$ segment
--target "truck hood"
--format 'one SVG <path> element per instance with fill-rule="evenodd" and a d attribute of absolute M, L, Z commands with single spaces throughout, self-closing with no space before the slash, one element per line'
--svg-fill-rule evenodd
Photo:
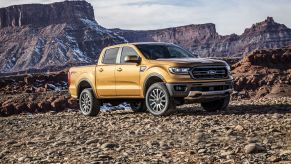
<path fill-rule="evenodd" d="M 176 65 L 226 65 L 226 63 L 225 61 L 212 59 L 206 58 L 167 58 L 169 59 L 159 58 L 161 59 L 154 60 L 151 62 L 163 64 Z"/>

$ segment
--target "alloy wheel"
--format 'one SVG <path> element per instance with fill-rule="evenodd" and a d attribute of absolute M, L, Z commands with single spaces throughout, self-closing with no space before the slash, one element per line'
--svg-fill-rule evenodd
<path fill-rule="evenodd" d="M 90 97 L 88 93 L 83 93 L 81 97 L 81 101 L 80 99 L 81 103 L 81 111 L 85 114 L 89 113 L 91 108 L 91 102 Z"/>
<path fill-rule="evenodd" d="M 149 96 L 149 104 L 151 108 L 151 110 L 155 112 L 159 112 L 163 111 L 166 107 L 167 103 L 166 95 L 164 91 L 162 89 L 156 88 L 152 90 Z"/>

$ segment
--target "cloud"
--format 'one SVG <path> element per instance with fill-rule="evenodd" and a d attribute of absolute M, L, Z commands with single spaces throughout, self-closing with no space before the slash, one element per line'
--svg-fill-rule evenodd
<path fill-rule="evenodd" d="M 139 30 L 143 30 L 163 28 L 192 24 L 215 23 L 218 33 L 223 34 L 229 34 L 234 33 L 241 34 L 246 27 L 250 27 L 254 23 L 262 21 L 268 16 L 273 16 L 276 21 L 291 27 L 291 21 L 289 17 L 291 14 L 291 0 L 255 0 L 204 0 L 123 0 L 87 0 L 91 3 L 95 10 L 95 16 L 98 23 L 108 28 L 118 28 Z M 29 3 L 50 3 L 56 0 L 26 0 L 25 2 L 22 0 L 1 0 L 0 5 L 2 7 L 14 4 Z"/>

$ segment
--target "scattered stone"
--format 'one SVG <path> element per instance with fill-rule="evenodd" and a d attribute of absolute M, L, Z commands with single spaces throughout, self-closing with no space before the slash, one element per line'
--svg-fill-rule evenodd
<path fill-rule="evenodd" d="M 243 126 L 239 125 L 237 125 L 234 129 L 237 131 L 243 131 L 244 130 Z"/>
<path fill-rule="evenodd" d="M 112 143 L 105 143 L 101 145 L 102 150 L 103 149 L 107 148 L 108 149 L 112 149 L 117 148 L 120 146 L 118 144 Z"/>
<path fill-rule="evenodd" d="M 101 112 L 95 117 L 86 117 L 76 112 L 58 112 L 53 115 L 46 113 L 35 114 L 31 116 L 25 115 L 15 115 L 8 117 L 1 117 L 0 122 L 0 145 L 2 149 L 0 155 L 0 163 L 89 163 L 95 161 L 102 163 L 151 163 L 155 159 L 156 163 L 201 163 L 205 161 L 212 163 L 270 163 L 278 161 L 287 163 L 290 158 L 290 151 L 291 113 L 286 110 L 291 102 L 290 98 L 265 98 L 261 99 L 232 101 L 227 112 L 211 114 L 205 113 L 198 104 L 179 106 L 176 114 L 165 117 L 155 117 L 147 113 L 139 114 L 127 111 L 114 111 L 110 113 Z M 35 97 L 35 104 L 41 98 L 41 102 L 50 100 L 55 101 L 63 95 L 50 95 L 46 97 Z M 243 130 L 239 131 L 238 125 L 242 126 Z M 275 117 L 273 113 L 278 113 L 279 118 Z M 232 135 L 225 135 L 228 131 Z"/>
<path fill-rule="evenodd" d="M 198 153 L 204 153 L 208 150 L 206 149 L 200 149 L 199 148 Z"/>
<path fill-rule="evenodd" d="M 6 142 L 7 145 L 11 145 L 17 143 L 15 140 L 10 140 Z"/>
<path fill-rule="evenodd" d="M 99 140 L 97 139 L 90 139 L 92 140 L 88 140 L 84 143 L 88 145 L 94 143 L 98 143 Z"/>
<path fill-rule="evenodd" d="M 282 159 L 281 158 L 276 156 L 272 156 L 267 159 L 271 162 L 278 162 Z"/>
<path fill-rule="evenodd" d="M 221 156 L 226 156 L 234 154 L 234 152 L 232 151 L 227 151 L 223 150 L 220 152 Z"/>
<path fill-rule="evenodd" d="M 22 157 L 18 158 L 18 160 L 19 162 L 23 162 L 26 158 L 27 157 Z"/>
<path fill-rule="evenodd" d="M 245 149 L 245 153 L 247 154 L 258 153 L 266 151 L 265 147 L 262 146 L 262 145 L 255 143 L 251 143 L 247 145 L 246 145 L 244 149 Z"/>
<path fill-rule="evenodd" d="M 282 150 L 280 153 L 281 156 L 286 155 L 291 155 L 291 150 Z"/>

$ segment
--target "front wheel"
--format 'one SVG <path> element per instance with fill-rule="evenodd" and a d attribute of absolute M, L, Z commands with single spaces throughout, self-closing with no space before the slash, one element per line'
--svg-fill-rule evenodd
<path fill-rule="evenodd" d="M 92 89 L 85 89 L 81 92 L 79 102 L 80 109 L 83 115 L 90 116 L 95 116 L 99 113 L 100 109 L 100 103 L 95 97 Z"/>
<path fill-rule="evenodd" d="M 146 96 L 146 105 L 149 112 L 154 115 L 159 116 L 163 116 L 171 114 L 176 108 L 175 104 L 168 91 L 165 84 L 163 83 L 156 83 L 152 85 L 151 85 L 147 91 Z"/>
<path fill-rule="evenodd" d="M 226 109 L 228 106 L 230 100 L 230 96 L 229 95 L 224 98 L 217 100 L 210 101 L 201 103 L 201 105 L 203 108 L 204 109 L 209 112 L 213 112 L 218 111 L 226 110 Z"/>

